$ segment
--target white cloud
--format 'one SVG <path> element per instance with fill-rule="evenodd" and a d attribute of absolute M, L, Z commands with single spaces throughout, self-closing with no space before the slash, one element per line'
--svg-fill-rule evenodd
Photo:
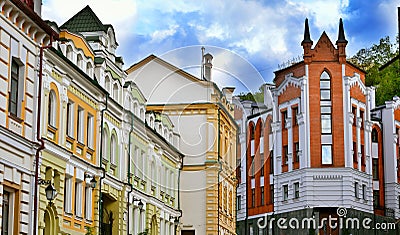
<path fill-rule="evenodd" d="M 166 38 L 172 36 L 176 33 L 179 26 L 177 25 L 171 25 L 169 29 L 161 30 L 156 31 L 151 34 L 151 41 L 152 43 L 156 42 L 160 42 Z"/>

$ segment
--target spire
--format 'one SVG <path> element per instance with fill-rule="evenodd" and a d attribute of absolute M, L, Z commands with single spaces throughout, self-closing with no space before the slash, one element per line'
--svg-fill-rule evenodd
<path fill-rule="evenodd" d="M 308 22 L 308 18 L 306 18 L 305 21 L 304 37 L 304 38 L 301 44 L 302 46 L 305 43 L 311 43 L 311 44 L 313 43 L 310 37 L 309 27 Z"/>
<path fill-rule="evenodd" d="M 343 23 L 342 18 L 340 18 L 339 26 L 339 30 L 338 39 L 336 43 L 346 43 L 348 42 L 345 38 Z"/>

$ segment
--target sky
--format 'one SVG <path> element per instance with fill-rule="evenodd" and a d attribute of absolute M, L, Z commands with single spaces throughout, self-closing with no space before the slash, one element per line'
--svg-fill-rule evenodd
<path fill-rule="evenodd" d="M 236 93 L 255 91 L 264 83 L 271 83 L 274 77 L 274 71 L 278 70 L 280 65 L 288 61 L 295 61 L 302 56 L 302 48 L 300 44 L 303 38 L 305 17 L 309 19 L 311 38 L 315 45 L 324 30 L 335 45 L 337 39 L 339 19 L 343 19 L 346 38 L 348 42 L 346 53 L 349 58 L 359 50 L 379 43 L 379 39 L 389 35 L 393 43 L 398 31 L 397 7 L 400 7 L 400 0 L 241 0 L 218 0 L 186 1 L 176 0 L 172 1 L 160 0 L 43 0 L 42 11 L 42 19 L 54 21 L 60 26 L 88 4 L 104 24 L 113 24 L 118 44 L 117 54 L 123 57 L 126 68 L 152 54 L 162 58 L 200 78 L 201 47 L 205 47 L 205 52 L 213 55 L 213 72 L 212 79 L 221 87 L 236 86 Z"/>

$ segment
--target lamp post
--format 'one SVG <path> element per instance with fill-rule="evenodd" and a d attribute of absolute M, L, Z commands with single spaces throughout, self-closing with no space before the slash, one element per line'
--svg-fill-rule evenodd
<path fill-rule="evenodd" d="M 96 182 L 95 176 L 89 175 L 90 174 L 85 174 L 84 176 L 85 180 L 87 178 L 91 178 L 90 182 L 88 184 L 90 188 L 95 189 L 97 185 L 97 180 Z"/>

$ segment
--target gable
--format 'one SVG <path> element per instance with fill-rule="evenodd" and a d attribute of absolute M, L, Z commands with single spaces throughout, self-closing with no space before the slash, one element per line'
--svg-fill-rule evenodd
<path fill-rule="evenodd" d="M 336 61 L 337 59 L 337 50 L 334 46 L 329 38 L 325 32 L 323 32 L 323 33 L 315 46 L 312 50 L 313 61 Z"/>

